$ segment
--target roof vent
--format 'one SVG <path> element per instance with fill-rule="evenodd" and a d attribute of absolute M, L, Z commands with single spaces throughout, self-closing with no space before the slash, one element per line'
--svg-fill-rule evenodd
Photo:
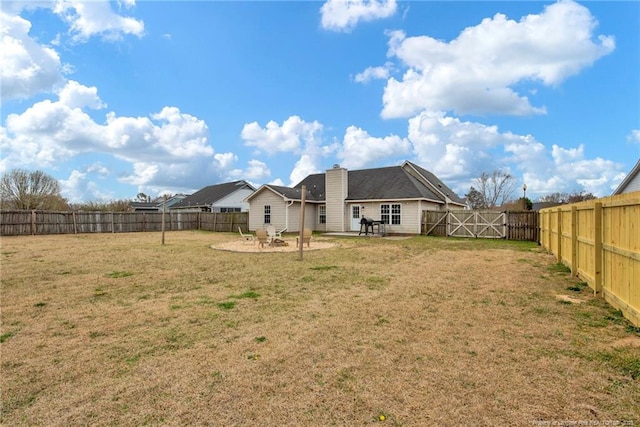
<path fill-rule="evenodd" d="M 333 168 L 336 169 L 340 168 L 340 165 L 336 163 L 336 164 L 333 165 Z"/>

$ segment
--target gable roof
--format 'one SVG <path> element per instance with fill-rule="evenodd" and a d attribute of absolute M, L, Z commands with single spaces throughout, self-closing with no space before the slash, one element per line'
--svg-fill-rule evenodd
<path fill-rule="evenodd" d="M 405 164 L 409 165 L 415 169 L 433 186 L 435 191 L 449 198 L 452 202 L 464 205 L 466 206 L 466 201 L 462 198 L 461 198 L 449 187 L 435 175 L 431 172 L 411 162 L 407 161 Z"/>
<path fill-rule="evenodd" d="M 347 200 L 389 200 L 412 199 L 425 199 L 442 203 L 446 203 L 446 196 L 453 203 L 465 206 L 465 202 L 432 173 L 410 162 L 406 162 L 401 166 L 397 166 L 347 171 L 348 177 L 348 191 Z M 326 173 L 311 174 L 297 184 L 293 188 L 273 185 L 265 185 L 247 199 L 252 198 L 264 189 L 269 189 L 275 193 L 289 200 L 300 200 L 300 190 L 305 184 L 307 192 L 305 199 L 310 202 L 324 202 L 326 197 L 325 188 Z M 407 165 L 415 169 L 414 175 L 409 172 Z"/>
<path fill-rule="evenodd" d="M 255 192 L 255 188 L 247 182 L 243 180 L 239 180 L 205 187 L 180 201 L 172 206 L 172 209 L 200 207 L 210 206 L 216 202 L 241 189 L 248 188 Z"/>
<path fill-rule="evenodd" d="M 640 158 L 635 166 L 623 180 L 613 193 L 612 195 L 618 195 L 623 193 L 626 188 L 634 179 L 640 172 Z"/>

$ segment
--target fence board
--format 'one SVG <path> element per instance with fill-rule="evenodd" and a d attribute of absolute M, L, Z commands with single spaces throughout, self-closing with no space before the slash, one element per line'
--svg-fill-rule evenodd
<path fill-rule="evenodd" d="M 509 211 L 505 212 L 487 211 L 455 210 L 457 211 L 423 211 L 421 231 L 423 235 L 488 238 L 504 238 L 514 240 L 525 240 L 538 242 L 538 220 L 538 213 L 534 211 Z"/>
<path fill-rule="evenodd" d="M 62 211 L 58 212 L 42 211 L 1 211 L 0 216 L 0 235 L 7 236 L 39 234 L 107 233 L 162 231 L 162 212 L 106 212 Z M 237 232 L 238 226 L 246 231 L 248 227 L 248 213 L 172 212 L 166 212 L 165 217 L 165 230 L 194 230 L 199 229 L 222 232 Z"/>
<path fill-rule="evenodd" d="M 595 293 L 601 293 L 610 304 L 622 311 L 624 316 L 640 327 L 640 192 L 626 194 L 568 205 L 559 208 L 545 209 L 540 212 L 541 234 L 541 246 L 556 255 L 561 262 L 571 267 L 573 273 L 588 283 Z"/>

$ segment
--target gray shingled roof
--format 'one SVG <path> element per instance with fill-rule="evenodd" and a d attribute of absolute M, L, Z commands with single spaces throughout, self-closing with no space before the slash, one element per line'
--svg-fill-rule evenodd
<path fill-rule="evenodd" d="M 171 209 L 176 208 L 198 207 L 209 206 L 221 199 L 245 187 L 255 191 L 255 188 L 244 180 L 230 182 L 208 186 L 187 197 L 178 203 L 174 204 Z"/>
<path fill-rule="evenodd" d="M 429 181 L 441 194 L 428 186 L 423 185 L 418 179 L 410 174 L 401 166 L 386 167 L 361 170 L 348 171 L 348 193 L 347 200 L 378 200 L 423 199 L 435 200 L 445 202 L 442 194 L 446 194 L 452 201 L 463 204 L 464 201 L 432 173 L 412 163 L 407 162 Z M 325 201 L 325 173 L 310 175 L 293 188 L 299 189 L 305 184 L 308 192 L 306 199 L 310 201 Z M 269 186 L 291 199 L 300 200 L 300 193 L 286 193 L 284 189 L 289 187 L 281 187 Z"/>

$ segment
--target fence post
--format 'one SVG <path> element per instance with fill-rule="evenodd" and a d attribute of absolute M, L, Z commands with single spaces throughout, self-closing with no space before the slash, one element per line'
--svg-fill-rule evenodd
<path fill-rule="evenodd" d="M 572 277 L 576 277 L 578 273 L 577 262 L 577 208 L 574 204 L 571 209 L 571 271 Z"/>
<path fill-rule="evenodd" d="M 557 241 L 557 262 L 560 263 L 562 262 L 562 210 L 561 208 L 557 208 L 557 234 L 558 232 Z"/>
<path fill-rule="evenodd" d="M 551 223 L 551 219 L 552 213 L 550 209 L 546 214 L 547 218 L 547 226 L 548 224 L 547 231 L 547 247 L 549 252 L 552 253 L 551 242 L 552 236 Z"/>
<path fill-rule="evenodd" d="M 594 205 L 594 252 L 594 264 L 595 262 L 594 271 L 594 293 L 596 294 L 602 291 L 602 250 L 603 252 L 602 243 L 602 203 L 597 201 Z"/>
<path fill-rule="evenodd" d="M 36 227 L 36 211 L 34 210 L 32 210 L 31 221 L 31 235 L 35 235 Z"/>

